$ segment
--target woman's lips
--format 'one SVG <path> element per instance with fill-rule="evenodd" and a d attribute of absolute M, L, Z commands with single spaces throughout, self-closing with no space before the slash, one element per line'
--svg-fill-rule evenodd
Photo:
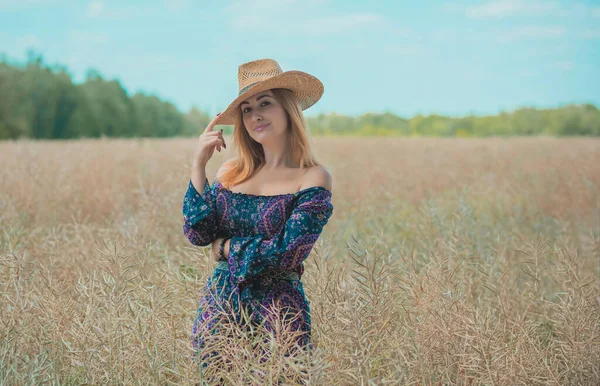
<path fill-rule="evenodd" d="M 267 125 L 260 126 L 255 129 L 256 131 L 260 131 L 258 132 L 265 130 L 263 129 L 269 126 L 269 124 L 265 124 Z"/>

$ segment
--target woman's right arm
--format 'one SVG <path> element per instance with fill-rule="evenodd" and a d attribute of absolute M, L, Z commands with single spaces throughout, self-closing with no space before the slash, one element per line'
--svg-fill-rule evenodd
<path fill-rule="evenodd" d="M 203 188 L 206 177 L 206 165 L 216 149 L 220 152 L 222 147 L 227 148 L 222 134 L 222 130 L 213 131 L 214 126 L 217 119 L 220 114 L 217 115 L 208 125 L 204 131 L 199 137 L 197 146 L 192 165 L 191 177 L 191 181 L 197 191 L 201 192 Z"/>
<path fill-rule="evenodd" d="M 212 243 L 218 236 L 218 226 L 215 197 L 206 176 L 206 165 L 208 161 L 214 153 L 215 148 L 220 152 L 221 146 L 226 147 L 225 141 L 222 136 L 222 131 L 212 131 L 217 117 L 214 118 L 200 136 L 198 142 L 198 146 L 193 159 L 191 175 L 187 190 L 184 198 L 182 211 L 184 218 L 183 232 L 192 244 L 202 246 L 206 246 Z"/>

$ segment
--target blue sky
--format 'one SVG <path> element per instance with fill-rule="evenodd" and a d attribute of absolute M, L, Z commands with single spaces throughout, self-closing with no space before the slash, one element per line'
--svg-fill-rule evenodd
<path fill-rule="evenodd" d="M 237 95 L 237 68 L 243 62 L 268 57 L 277 60 L 284 70 L 301 70 L 315 75 L 324 83 L 325 93 L 318 103 L 305 112 L 307 116 L 334 112 L 351 115 L 388 111 L 405 117 L 434 113 L 457 116 L 469 114 L 493 114 L 524 106 L 555 107 L 568 103 L 592 103 L 600 107 L 600 0 L 529 0 L 449 1 L 255 0 L 200 1 L 184 0 L 113 1 L 106 0 L 76 1 L 54 0 L 0 0 L 0 51 L 8 60 L 23 61 L 29 47 L 42 54 L 46 62 L 67 65 L 76 81 L 82 81 L 88 68 L 95 68 L 106 78 L 118 78 L 131 95 L 137 91 L 157 94 L 186 112 L 192 105 L 216 115 Z"/>

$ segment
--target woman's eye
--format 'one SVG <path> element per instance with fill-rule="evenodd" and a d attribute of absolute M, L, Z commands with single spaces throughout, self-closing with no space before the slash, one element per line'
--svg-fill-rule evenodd
<path fill-rule="evenodd" d="M 270 104 L 268 101 L 263 101 L 265 102 L 261 103 L 261 106 L 264 106 Z M 241 111 L 244 113 L 248 113 L 249 108 L 246 108 Z"/>

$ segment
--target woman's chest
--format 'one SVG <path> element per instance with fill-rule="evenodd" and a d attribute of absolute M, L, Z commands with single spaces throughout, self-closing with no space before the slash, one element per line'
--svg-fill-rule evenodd
<path fill-rule="evenodd" d="M 260 195 L 273 196 L 289 193 L 297 192 L 302 184 L 303 178 L 307 169 L 295 168 L 287 168 L 287 169 L 275 171 L 259 171 L 249 179 L 237 185 L 233 188 L 230 187 L 229 190 L 234 189 L 236 193 L 255 195 Z"/>
<path fill-rule="evenodd" d="M 226 233 L 233 235 L 246 236 L 258 236 L 271 237 L 280 232 L 291 213 L 293 208 L 292 202 L 293 196 L 270 197 L 235 195 L 228 194 L 227 192 L 220 192 L 217 196 L 216 207 L 220 225 Z"/>

